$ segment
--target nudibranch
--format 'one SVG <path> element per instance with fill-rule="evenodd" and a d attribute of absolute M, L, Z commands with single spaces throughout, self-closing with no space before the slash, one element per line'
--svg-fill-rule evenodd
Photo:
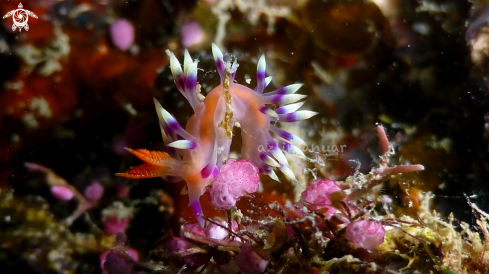
<path fill-rule="evenodd" d="M 272 179 L 279 180 L 273 169 L 277 168 L 285 175 L 295 181 L 295 177 L 283 152 L 304 158 L 304 154 L 296 145 L 306 145 L 302 139 L 276 126 L 276 122 L 293 122 L 310 118 L 318 113 L 305 110 L 298 110 L 305 102 L 295 103 L 307 96 L 294 93 L 303 85 L 294 84 L 263 94 L 264 89 L 271 82 L 271 77 L 265 77 L 266 62 L 263 54 L 257 63 L 257 85 L 254 90 L 233 81 L 239 64 L 228 55 L 224 56 L 219 48 L 213 43 L 212 49 L 215 62 L 221 81 L 220 85 L 211 90 L 205 98 L 200 93 L 200 87 L 197 82 L 197 60 L 193 61 L 186 49 L 184 55 L 183 71 L 178 60 L 173 53 L 167 50 L 170 61 L 170 67 L 176 86 L 193 108 L 194 113 L 188 121 L 185 130 L 170 113 L 166 111 L 155 98 L 154 101 L 159 119 L 163 140 L 168 149 L 168 153 L 141 149 L 128 151 L 147 163 L 116 175 L 134 179 L 160 177 L 168 181 L 184 180 L 187 186 L 190 204 L 200 224 L 204 226 L 203 214 L 198 198 L 205 193 L 206 186 L 210 185 L 219 172 L 220 167 L 228 158 L 234 127 L 240 127 L 242 131 L 242 158 L 248 160 L 258 167 L 262 173 L 268 174 Z M 270 105 L 279 105 L 273 110 Z"/>

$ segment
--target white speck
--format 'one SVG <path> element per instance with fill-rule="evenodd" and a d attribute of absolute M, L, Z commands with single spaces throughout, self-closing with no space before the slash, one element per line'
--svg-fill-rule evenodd
<path fill-rule="evenodd" d="M 35 128 L 39 126 L 39 124 L 35 117 L 33 113 L 27 113 L 22 116 L 22 120 L 27 127 L 30 128 Z"/>
<path fill-rule="evenodd" d="M 133 55 L 138 55 L 140 51 L 140 49 L 138 45 L 136 44 L 134 44 L 130 47 L 129 52 Z"/>
<path fill-rule="evenodd" d="M 413 30 L 419 33 L 424 35 L 428 35 L 430 33 L 430 29 L 429 25 L 422 23 L 417 23 L 413 24 Z"/>
<path fill-rule="evenodd" d="M 251 82 L 251 77 L 247 74 L 243 77 L 245 78 L 245 82 L 248 84 L 252 83 Z"/>
<path fill-rule="evenodd" d="M 5 85 L 5 89 L 21 90 L 20 89 L 22 88 L 23 84 L 22 80 L 17 82 L 7 82 Z"/>
<path fill-rule="evenodd" d="M 259 185 L 259 186 L 257 190 L 257 193 L 263 193 L 264 189 L 262 184 L 260 180 Z"/>
<path fill-rule="evenodd" d="M 66 15 L 67 14 L 67 10 L 66 7 L 61 7 L 59 10 L 60 15 Z"/>
<path fill-rule="evenodd" d="M 12 134 L 11 137 L 11 141 L 14 142 L 14 143 L 19 141 L 20 140 L 20 136 L 17 134 Z"/>
<path fill-rule="evenodd" d="M 123 104 L 124 109 L 131 115 L 133 115 L 133 116 L 137 114 L 138 113 L 136 109 L 134 109 L 131 103 L 125 103 L 127 104 Z"/>
<path fill-rule="evenodd" d="M 38 115 L 42 117 L 52 117 L 52 112 L 49 106 L 49 104 L 44 97 L 35 97 L 31 102 L 29 106 L 30 110 L 37 112 Z"/>

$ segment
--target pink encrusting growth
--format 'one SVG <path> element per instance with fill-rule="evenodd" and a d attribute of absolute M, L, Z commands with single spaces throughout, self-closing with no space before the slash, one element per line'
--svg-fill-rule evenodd
<path fill-rule="evenodd" d="M 350 223 L 346 229 L 345 235 L 346 239 L 353 243 L 355 246 L 360 247 L 366 249 L 373 249 L 384 242 L 384 238 L 386 233 L 385 229 L 381 223 L 371 220 L 363 220 L 359 219 L 361 220 L 356 220 Z"/>
<path fill-rule="evenodd" d="M 333 193 L 342 193 L 341 188 L 337 185 L 335 181 L 330 180 L 326 179 L 321 179 L 313 181 L 309 184 L 305 191 L 301 194 L 303 202 L 307 204 L 308 208 L 313 210 L 326 209 L 328 210 L 323 214 L 328 218 L 332 216 L 337 210 L 333 205 L 333 203 L 330 197 Z"/>
<path fill-rule="evenodd" d="M 238 124 L 242 131 L 242 157 L 250 162 L 272 178 L 278 180 L 273 168 L 277 168 L 289 178 L 295 181 L 295 177 L 290 168 L 283 151 L 304 158 L 302 151 L 293 144 L 306 145 L 303 140 L 277 127 L 275 122 L 292 122 L 309 118 L 317 114 L 311 111 L 296 111 L 304 103 L 295 103 L 307 96 L 295 94 L 302 84 L 294 84 L 263 94 L 264 89 L 271 82 L 271 77 L 265 77 L 266 65 L 264 55 L 259 59 L 257 67 L 257 85 L 254 90 L 234 82 L 238 65 L 236 60 L 232 61 L 229 56 L 224 56 L 218 47 L 213 43 L 212 50 L 221 84 L 211 90 L 205 98 L 198 92 L 197 77 L 197 61 L 193 60 L 185 50 L 183 69 L 173 53 L 167 50 L 170 61 L 170 66 L 176 86 L 189 103 L 194 111 L 184 129 L 169 112 L 164 109 L 155 98 L 155 103 L 164 142 L 168 149 L 168 153 L 149 151 L 142 149 L 129 151 L 148 163 L 117 175 L 135 179 L 161 176 L 168 181 L 185 180 L 188 190 L 190 204 L 202 226 L 204 225 L 199 198 L 218 174 L 221 167 L 228 159 L 234 126 Z M 279 105 L 275 112 L 269 105 Z"/>
<path fill-rule="evenodd" d="M 250 194 L 257 191 L 259 184 L 259 180 L 258 169 L 253 164 L 246 160 L 241 160 L 237 161 L 233 159 L 230 159 L 222 166 L 219 174 L 216 178 L 209 193 L 211 202 L 215 207 L 229 209 L 236 205 L 237 198 L 238 199 L 246 194 Z"/>

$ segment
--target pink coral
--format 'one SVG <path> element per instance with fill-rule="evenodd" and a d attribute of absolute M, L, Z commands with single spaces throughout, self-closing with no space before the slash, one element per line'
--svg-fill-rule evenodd
<path fill-rule="evenodd" d="M 317 210 L 326 208 L 328 209 L 325 214 L 328 218 L 332 216 L 337 210 L 331 205 L 332 203 L 330 197 L 331 194 L 335 192 L 342 192 L 341 188 L 334 181 L 326 179 L 320 179 L 311 182 L 310 184 L 302 194 L 302 198 L 307 202 L 312 204 L 307 206 L 313 210 Z"/>
<path fill-rule="evenodd" d="M 250 161 L 242 160 L 237 161 L 233 159 L 229 159 L 226 164 L 221 167 L 221 171 L 215 180 L 210 191 L 210 198 L 211 202 L 215 207 L 229 209 L 234 206 L 235 206 L 237 199 L 248 193 L 254 193 L 258 189 L 259 181 L 258 168 L 253 165 Z"/>
<path fill-rule="evenodd" d="M 345 237 L 356 246 L 366 249 L 373 249 L 384 242 L 384 237 L 386 232 L 382 224 L 372 220 L 356 220 L 351 222 L 346 229 Z"/>

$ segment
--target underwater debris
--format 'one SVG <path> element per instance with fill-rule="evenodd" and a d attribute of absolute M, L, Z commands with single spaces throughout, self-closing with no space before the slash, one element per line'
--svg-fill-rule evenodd
<path fill-rule="evenodd" d="M 49 46 L 42 48 L 38 48 L 31 44 L 24 45 L 16 49 L 16 52 L 22 59 L 26 63 L 25 72 L 29 73 L 38 67 L 38 72 L 43 76 L 48 76 L 63 69 L 62 63 L 64 63 L 68 57 L 71 49 L 70 42 L 70 38 L 62 29 L 60 25 L 54 25 L 54 31 L 55 37 L 50 42 Z"/>
<path fill-rule="evenodd" d="M 211 5 L 211 12 L 215 15 L 218 20 L 216 35 L 214 39 L 215 43 L 220 47 L 222 47 L 224 38 L 226 35 L 226 26 L 231 17 L 230 11 L 237 9 L 242 13 L 246 15 L 248 20 L 252 25 L 256 25 L 258 23 L 258 19 L 263 15 L 267 18 L 267 31 L 269 34 L 273 34 L 275 29 L 275 21 L 279 18 L 286 18 L 291 17 L 291 9 L 289 6 L 268 4 L 264 1 L 256 0 L 235 1 L 231 0 L 224 0 L 222 1 L 217 1 L 213 4 L 210 0 L 208 5 Z"/>

